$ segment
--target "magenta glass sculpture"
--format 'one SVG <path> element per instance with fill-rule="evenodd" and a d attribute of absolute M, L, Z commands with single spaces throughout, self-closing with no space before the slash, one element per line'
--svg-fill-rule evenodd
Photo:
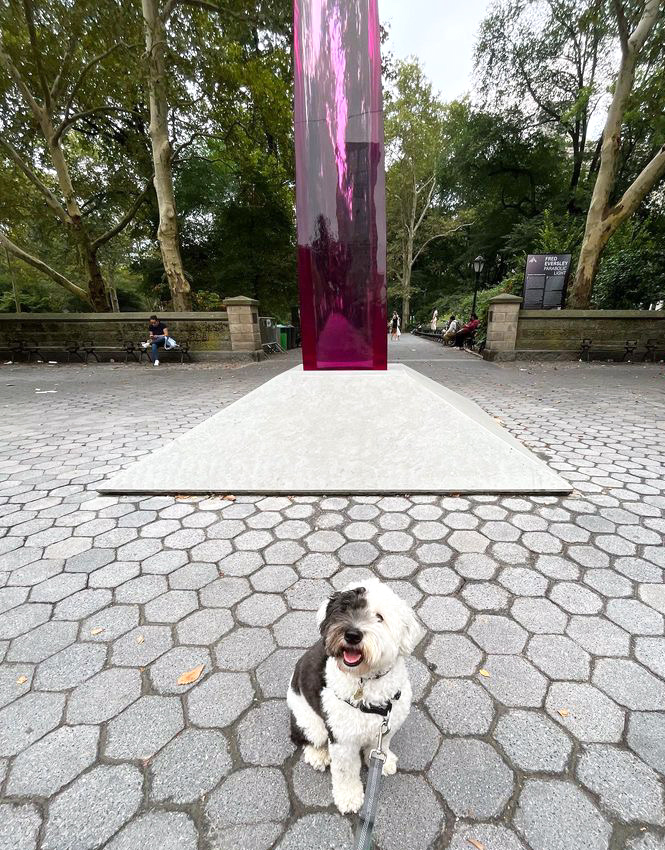
<path fill-rule="evenodd" d="M 380 46 L 377 0 L 294 0 L 295 120 L 298 257 L 303 363 L 305 369 L 387 369 L 385 185 Z"/>

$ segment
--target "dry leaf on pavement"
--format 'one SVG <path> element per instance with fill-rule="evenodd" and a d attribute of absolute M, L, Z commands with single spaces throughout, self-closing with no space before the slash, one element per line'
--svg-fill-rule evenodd
<path fill-rule="evenodd" d="M 17 680 L 17 684 L 21 685 L 25 684 L 28 680 L 28 678 L 24 675 L 20 675 Z"/>
<path fill-rule="evenodd" d="M 177 683 L 179 685 L 188 685 L 196 682 L 201 675 L 204 669 L 205 665 L 202 664 L 189 671 L 184 673 L 178 678 Z"/>
<path fill-rule="evenodd" d="M 569 716 L 570 714 L 569 710 L 562 708 L 563 709 L 558 709 L 558 713 L 564 718 Z"/>
<path fill-rule="evenodd" d="M 236 501 L 236 496 L 234 495 L 232 495 L 228 494 L 230 495 L 225 495 L 223 498 L 228 501 Z"/>
<path fill-rule="evenodd" d="M 138 635 L 136 638 L 136 642 L 137 644 L 141 644 L 144 643 L 145 637 L 144 639 L 144 635 Z"/>
<path fill-rule="evenodd" d="M 480 669 L 479 672 L 480 675 L 484 677 L 490 677 L 490 672 L 485 669 Z"/>
<path fill-rule="evenodd" d="M 94 636 L 101 634 L 104 630 L 104 628 L 99 627 L 91 630 L 90 634 Z"/>
<path fill-rule="evenodd" d="M 467 840 L 469 844 L 470 844 L 478 850 L 485 850 L 485 845 L 481 842 L 477 840 L 472 838 L 468 838 Z"/>

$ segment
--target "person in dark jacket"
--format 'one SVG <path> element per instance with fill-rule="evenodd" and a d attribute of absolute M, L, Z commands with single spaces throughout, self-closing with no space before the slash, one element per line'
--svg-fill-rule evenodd
<path fill-rule="evenodd" d="M 479 321 L 476 314 L 472 313 L 469 321 L 455 334 L 455 346 L 459 348 L 463 348 L 465 339 L 473 335 L 479 326 Z"/>

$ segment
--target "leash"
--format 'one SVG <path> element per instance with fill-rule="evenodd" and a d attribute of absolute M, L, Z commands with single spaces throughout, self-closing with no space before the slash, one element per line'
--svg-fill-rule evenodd
<path fill-rule="evenodd" d="M 382 771 L 387 755 L 382 748 L 383 736 L 390 731 L 390 715 L 393 704 L 389 702 L 385 715 L 380 712 L 384 717 L 379 730 L 376 748 L 371 751 L 368 777 L 363 806 L 360 813 L 354 841 L 354 850 L 371 850 L 372 836 L 382 778 Z"/>

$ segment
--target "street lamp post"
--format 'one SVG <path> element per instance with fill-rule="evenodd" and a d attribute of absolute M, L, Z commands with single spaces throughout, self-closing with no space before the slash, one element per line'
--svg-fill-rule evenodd
<path fill-rule="evenodd" d="M 484 258 L 480 255 L 475 258 L 472 264 L 475 274 L 475 283 L 473 300 L 472 313 L 475 314 L 476 312 L 477 295 L 479 284 L 480 275 L 484 266 Z"/>

